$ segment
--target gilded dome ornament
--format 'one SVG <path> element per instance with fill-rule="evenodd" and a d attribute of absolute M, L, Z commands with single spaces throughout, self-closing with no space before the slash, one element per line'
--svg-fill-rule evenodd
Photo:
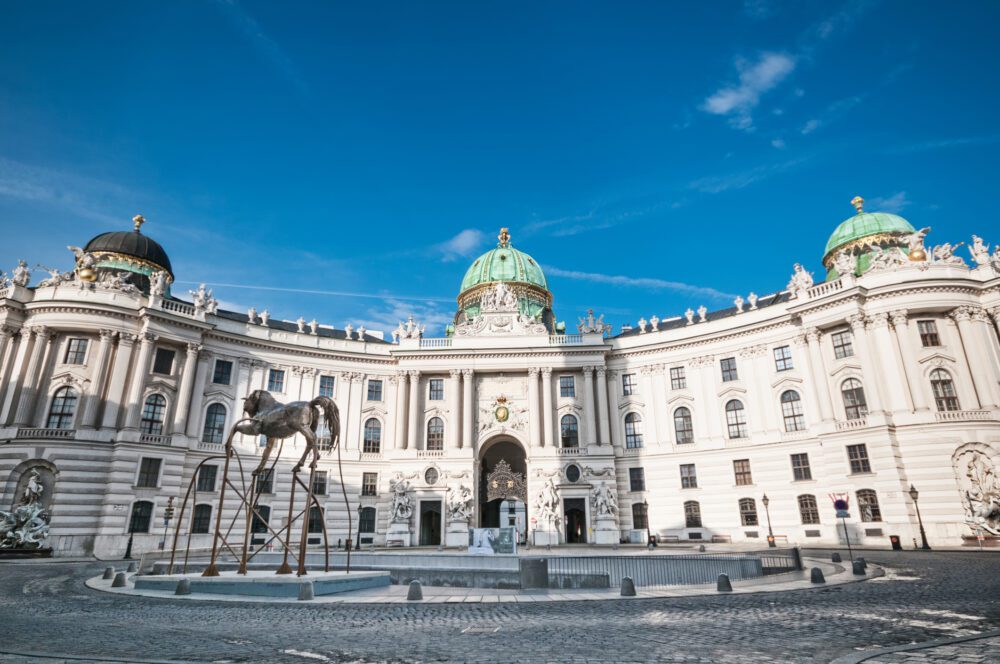
<path fill-rule="evenodd" d="M 863 207 L 864 199 L 860 196 L 855 196 L 850 202 L 852 206 L 856 208 L 858 214 L 863 214 Z"/>
<path fill-rule="evenodd" d="M 141 227 L 146 221 L 141 214 L 136 214 L 132 220 L 134 224 L 134 229 L 136 232 L 140 232 Z"/>

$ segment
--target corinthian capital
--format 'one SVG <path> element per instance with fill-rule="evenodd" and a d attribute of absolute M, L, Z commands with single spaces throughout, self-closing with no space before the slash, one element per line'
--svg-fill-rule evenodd
<path fill-rule="evenodd" d="M 529 367 L 528 369 L 528 373 L 529 377 L 533 378 L 537 378 L 537 377 L 539 373 L 539 368 L 537 367 Z"/>
<path fill-rule="evenodd" d="M 847 321 L 853 330 L 858 331 L 863 331 L 865 328 L 865 324 L 866 320 L 864 315 L 860 313 L 854 314 L 848 317 Z"/>
<path fill-rule="evenodd" d="M 462 374 L 464 379 L 467 380 L 471 379 L 474 374 L 474 370 L 472 369 L 462 369 Z"/>
<path fill-rule="evenodd" d="M 822 336 L 822 332 L 817 328 L 813 327 L 806 330 L 805 335 L 807 342 L 812 343 L 817 343 Z"/>
<path fill-rule="evenodd" d="M 972 308 L 967 306 L 961 306 L 953 310 L 949 315 L 957 322 L 962 322 L 969 321 L 972 316 Z"/>
<path fill-rule="evenodd" d="M 890 317 L 893 327 L 904 329 L 908 323 L 908 312 L 905 310 L 897 310 L 890 313 Z"/>
<path fill-rule="evenodd" d="M 888 326 L 889 314 L 882 312 L 880 313 L 876 313 L 871 315 L 868 320 L 868 329 L 874 329 Z"/>

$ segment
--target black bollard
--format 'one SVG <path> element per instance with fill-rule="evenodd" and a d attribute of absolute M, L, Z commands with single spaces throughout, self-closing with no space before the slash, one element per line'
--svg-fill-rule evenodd
<path fill-rule="evenodd" d="M 706 552 L 706 548 L 704 544 L 700 544 L 702 545 L 699 545 L 699 552 Z"/>
<path fill-rule="evenodd" d="M 135 562 L 130 562 L 126 571 L 129 573 L 133 573 L 137 572 L 137 565 Z"/>
<path fill-rule="evenodd" d="M 423 599 L 422 586 L 420 581 L 416 580 L 410 582 L 408 589 L 407 598 L 408 601 L 419 601 Z"/>
<path fill-rule="evenodd" d="M 863 569 L 867 570 L 867 563 L 864 557 L 858 557 L 856 560 L 862 564 Z"/>
<path fill-rule="evenodd" d="M 115 568 L 110 566 L 105 569 L 102 578 L 105 580 L 110 580 L 114 579 L 115 575 Z"/>
<path fill-rule="evenodd" d="M 119 588 L 126 587 L 126 574 L 127 573 L 123 572 L 116 573 L 111 585 L 112 588 Z"/>
<path fill-rule="evenodd" d="M 811 570 L 811 582 L 815 584 L 820 584 L 825 583 L 825 578 L 823 573 L 821 569 L 817 567 L 813 567 Z"/>
<path fill-rule="evenodd" d="M 717 582 L 717 591 L 722 592 L 732 592 L 733 588 L 729 576 L 723 573 L 719 574 Z"/>
<path fill-rule="evenodd" d="M 842 558 L 839 552 L 834 552 L 831 557 L 832 562 L 838 563 L 842 562 Z"/>
<path fill-rule="evenodd" d="M 315 596 L 314 591 L 314 585 L 312 581 L 305 581 L 300 584 L 298 596 L 298 601 L 306 601 L 313 600 Z"/>
<path fill-rule="evenodd" d="M 862 562 L 855 560 L 852 564 L 852 570 L 854 575 L 860 575 L 865 576 L 865 571 L 864 566 Z"/>
<path fill-rule="evenodd" d="M 622 578 L 621 584 L 620 595 L 624 597 L 631 597 L 636 596 L 636 589 L 632 578 L 626 576 Z"/>
<path fill-rule="evenodd" d="M 191 594 L 191 583 L 189 578 L 183 578 L 178 581 L 175 591 L 175 595 L 187 595 Z"/>

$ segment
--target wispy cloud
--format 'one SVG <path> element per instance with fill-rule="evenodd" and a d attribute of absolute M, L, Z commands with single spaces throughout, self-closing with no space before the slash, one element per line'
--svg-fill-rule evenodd
<path fill-rule="evenodd" d="M 801 134 L 807 135 L 842 118 L 854 108 L 861 104 L 867 96 L 867 94 L 853 95 L 836 101 L 828 105 L 824 111 L 817 117 L 809 120 L 804 124 L 800 131 Z"/>
<path fill-rule="evenodd" d="M 731 190 L 741 189 L 755 183 L 788 171 L 808 161 L 810 157 L 803 157 L 774 164 L 765 165 L 742 171 L 735 172 L 719 176 L 711 176 L 697 179 L 689 183 L 688 188 L 706 194 L 716 194 Z"/>
<path fill-rule="evenodd" d="M 445 242 L 436 245 L 436 249 L 441 255 L 442 261 L 449 262 L 470 256 L 475 253 L 483 245 L 486 240 L 486 236 L 484 232 L 476 229 L 465 229 L 460 232 Z"/>
<path fill-rule="evenodd" d="M 758 104 L 762 95 L 774 88 L 792 73 L 796 65 L 795 57 L 786 53 L 765 52 L 756 60 L 751 62 L 744 59 L 737 59 L 738 83 L 724 86 L 708 97 L 702 105 L 703 110 L 711 114 L 727 116 L 731 125 L 740 129 L 753 130 L 752 111 Z"/>
<path fill-rule="evenodd" d="M 552 266 L 543 266 L 547 275 L 582 281 L 625 287 L 632 287 L 650 290 L 667 290 L 692 295 L 697 295 L 717 299 L 733 299 L 735 295 L 725 293 L 713 288 L 694 285 L 681 282 L 645 277 L 636 277 L 589 272 L 565 270 Z"/>
<path fill-rule="evenodd" d="M 873 211 L 893 213 L 899 213 L 913 202 L 908 199 L 905 191 L 901 191 L 886 197 L 878 197 L 870 199 L 865 202 L 865 207 Z"/>
<path fill-rule="evenodd" d="M 975 147 L 989 145 L 1000 142 L 1000 134 L 989 135 L 935 140 L 911 143 L 888 148 L 882 151 L 887 154 L 903 154 L 966 147 Z"/>
<path fill-rule="evenodd" d="M 773 139 L 771 142 L 772 147 L 779 149 L 783 149 L 787 146 L 785 140 L 779 138 L 777 139 Z"/>
<path fill-rule="evenodd" d="M 638 221 L 654 213 L 675 207 L 679 204 L 673 199 L 659 195 L 628 198 L 593 205 L 587 212 L 532 221 L 525 225 L 521 231 L 526 235 L 544 233 L 553 237 L 568 237 L 591 231 L 603 230 Z"/>
<path fill-rule="evenodd" d="M 330 296 L 381 300 L 386 301 L 391 300 L 429 302 L 453 302 L 455 298 L 405 295 L 380 293 L 372 293 L 345 291 L 322 290 L 290 287 L 278 287 L 249 284 L 221 283 L 214 282 L 207 284 L 212 287 L 240 289 L 267 292 L 282 292 L 309 295 Z M 176 284 L 198 284 L 198 281 L 177 280 Z"/>
<path fill-rule="evenodd" d="M 221 7 L 226 17 L 235 25 L 270 64 L 302 93 L 308 92 L 308 86 L 298 69 L 277 42 L 265 33 L 256 20 L 241 6 L 237 0 L 216 0 L 216 4 Z"/>
<path fill-rule="evenodd" d="M 798 40 L 799 49 L 806 57 L 810 56 L 812 51 L 833 38 L 850 30 L 863 15 L 879 4 L 879 0 L 853 0 L 844 5 L 841 9 L 813 24 L 802 33 Z"/>

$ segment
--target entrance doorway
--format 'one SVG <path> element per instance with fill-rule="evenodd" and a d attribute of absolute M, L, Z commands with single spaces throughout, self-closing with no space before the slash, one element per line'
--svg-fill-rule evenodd
<path fill-rule="evenodd" d="M 479 527 L 488 528 L 515 528 L 517 540 L 522 543 L 527 541 L 528 513 L 525 485 L 527 474 L 525 451 L 520 444 L 512 440 L 500 438 L 484 445 L 480 463 L 478 482 Z M 489 485 L 491 473 L 499 485 L 491 489 Z M 502 477 L 498 478 L 494 473 L 499 470 Z"/>
<path fill-rule="evenodd" d="M 422 500 L 420 503 L 420 522 L 419 545 L 424 546 L 440 545 L 442 542 L 441 537 L 442 531 L 441 527 L 442 521 L 442 501 L 438 500 Z"/>
<path fill-rule="evenodd" d="M 581 498 L 568 498 L 564 500 L 564 510 L 566 529 L 566 539 L 567 543 L 587 543 L 586 504 L 585 499 Z"/>

